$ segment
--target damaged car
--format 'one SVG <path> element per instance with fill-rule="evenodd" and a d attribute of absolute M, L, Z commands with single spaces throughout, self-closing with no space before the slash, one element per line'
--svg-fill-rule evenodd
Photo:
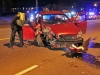
<path fill-rule="evenodd" d="M 82 37 L 82 35 L 86 33 L 87 25 L 87 21 L 85 20 L 85 16 L 84 16 L 77 18 L 77 16 L 73 18 L 70 19 L 69 17 L 62 12 L 58 11 L 43 11 L 41 12 L 40 12 L 37 14 L 35 19 L 33 23 L 33 26 L 36 27 L 38 22 L 40 23 L 40 26 L 33 31 L 29 26 L 23 26 L 23 34 L 24 40 L 34 39 L 35 45 L 38 46 L 45 46 L 51 48 L 61 48 L 65 47 L 65 43 L 67 43 L 69 46 L 74 43 L 82 42 L 84 41 Z M 24 38 L 29 37 L 26 39 Z M 35 33 L 38 32 L 40 33 Z"/>

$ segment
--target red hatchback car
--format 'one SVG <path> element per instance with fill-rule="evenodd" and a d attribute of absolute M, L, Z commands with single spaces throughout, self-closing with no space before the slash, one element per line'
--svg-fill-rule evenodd
<path fill-rule="evenodd" d="M 60 48 L 65 47 L 65 43 L 68 43 L 66 44 L 71 45 L 73 43 L 83 42 L 82 34 L 86 33 L 87 25 L 87 20 L 86 22 L 84 14 L 81 18 L 81 15 L 80 18 L 74 18 L 69 19 L 69 17 L 62 12 L 58 11 L 41 11 L 43 12 L 39 12 L 36 17 L 35 22 L 33 22 L 33 25 L 36 26 L 38 21 L 40 22 L 40 27 L 38 28 L 34 31 L 28 26 L 23 26 L 23 34 L 24 40 L 34 39 L 35 44 L 38 46 L 49 46 L 51 48 Z M 36 32 L 38 29 L 41 33 L 36 34 Z"/>

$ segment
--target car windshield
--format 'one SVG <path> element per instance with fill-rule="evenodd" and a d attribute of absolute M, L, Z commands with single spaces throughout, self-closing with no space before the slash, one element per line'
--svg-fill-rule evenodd
<path fill-rule="evenodd" d="M 62 14 L 45 14 L 45 16 L 44 14 L 42 18 L 43 20 L 43 24 L 65 24 L 68 19 L 68 17 L 66 15 Z"/>

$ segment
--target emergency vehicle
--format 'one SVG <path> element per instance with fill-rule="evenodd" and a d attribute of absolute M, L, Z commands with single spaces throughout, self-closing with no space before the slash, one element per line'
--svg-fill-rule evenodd
<path fill-rule="evenodd" d="M 97 19 L 97 17 L 95 13 L 96 12 L 86 12 L 86 19 L 91 20 Z"/>

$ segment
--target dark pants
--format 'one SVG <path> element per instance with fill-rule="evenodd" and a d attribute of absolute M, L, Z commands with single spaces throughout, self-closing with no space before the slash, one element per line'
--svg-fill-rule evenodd
<path fill-rule="evenodd" d="M 15 39 L 16 31 L 18 33 L 20 41 L 20 46 L 23 46 L 24 45 L 23 40 L 23 34 L 22 29 L 17 29 L 19 30 L 12 29 L 10 40 L 10 46 L 13 47 Z"/>

